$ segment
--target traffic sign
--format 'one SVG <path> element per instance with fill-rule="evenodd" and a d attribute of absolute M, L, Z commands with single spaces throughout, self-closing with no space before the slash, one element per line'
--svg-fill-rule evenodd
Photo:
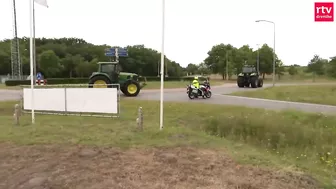
<path fill-rule="evenodd" d="M 116 56 L 116 51 L 118 52 L 118 56 L 121 57 L 126 57 L 128 56 L 127 49 L 121 48 L 109 48 L 105 49 L 105 56 L 112 56 L 112 57 Z"/>
<path fill-rule="evenodd" d="M 36 76 L 36 77 L 38 80 L 42 79 L 42 75 L 41 72 L 38 72 Z"/>
<path fill-rule="evenodd" d="M 115 55 L 115 53 L 113 52 L 105 52 L 105 56 L 107 56 L 114 57 Z"/>
<path fill-rule="evenodd" d="M 118 53 L 127 53 L 127 50 L 122 48 L 119 48 L 118 51 Z"/>

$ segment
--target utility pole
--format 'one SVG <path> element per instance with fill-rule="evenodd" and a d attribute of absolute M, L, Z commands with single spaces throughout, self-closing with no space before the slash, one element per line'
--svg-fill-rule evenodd
<path fill-rule="evenodd" d="M 165 77 L 168 77 L 168 63 L 166 63 L 166 73 Z"/>
<path fill-rule="evenodd" d="M 13 38 L 11 41 L 11 75 L 12 79 L 22 79 L 22 70 L 20 54 L 19 47 L 19 41 L 17 31 L 17 27 L 16 8 L 16 0 L 13 0 Z"/>
<path fill-rule="evenodd" d="M 226 80 L 229 80 L 228 67 L 228 61 L 229 63 L 228 58 L 228 51 L 226 51 Z"/>
<path fill-rule="evenodd" d="M 160 59 L 158 62 L 158 73 L 157 77 L 160 77 Z"/>
<path fill-rule="evenodd" d="M 257 70 L 258 74 L 260 74 L 259 71 L 260 59 L 259 48 L 260 50 L 259 45 L 258 43 L 257 45 L 258 49 L 257 50 Z"/>
<path fill-rule="evenodd" d="M 34 72 L 33 76 L 30 76 L 34 78 L 34 84 L 37 84 L 35 83 L 36 79 L 37 72 L 36 59 L 36 48 L 35 37 L 36 39 L 35 30 L 35 1 L 33 4 L 33 49 L 34 47 L 33 52 L 33 65 L 34 67 L 33 74 Z"/>

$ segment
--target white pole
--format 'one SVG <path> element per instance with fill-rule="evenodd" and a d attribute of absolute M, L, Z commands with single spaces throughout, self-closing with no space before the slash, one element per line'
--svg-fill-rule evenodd
<path fill-rule="evenodd" d="M 275 24 L 273 21 L 273 26 L 274 26 L 273 30 L 274 28 L 273 44 L 274 42 L 273 47 L 273 88 L 275 85 L 275 58 L 276 58 L 275 54 L 276 56 L 275 51 Z"/>
<path fill-rule="evenodd" d="M 31 112 L 32 120 L 32 124 L 36 123 L 35 122 L 34 107 L 34 74 L 34 64 L 33 66 L 34 61 L 33 52 L 34 52 L 33 39 L 34 28 L 33 27 L 33 16 L 34 18 L 33 12 L 33 8 L 34 0 L 30 0 L 30 12 L 29 10 L 30 16 L 30 70 L 31 88 L 31 105 L 32 109 Z"/>
<path fill-rule="evenodd" d="M 36 62 L 36 42 L 35 27 L 35 3 L 33 3 L 33 50 L 34 48 L 33 55 L 33 61 L 34 71 L 33 76 L 34 74 L 34 80 L 36 80 L 36 73 L 37 69 Z"/>
<path fill-rule="evenodd" d="M 165 32 L 165 0 L 162 0 L 162 42 L 161 59 L 161 81 L 160 98 L 160 130 L 164 129 L 163 128 L 163 99 L 164 81 L 164 50 Z"/>
<path fill-rule="evenodd" d="M 257 52 L 257 70 L 258 74 L 260 74 L 259 71 L 259 67 L 260 61 L 259 63 L 260 59 L 259 49 L 260 50 L 259 44 L 257 44 L 257 49 L 258 47 Z"/>
<path fill-rule="evenodd" d="M 273 88 L 275 85 L 275 54 L 276 56 L 275 51 L 275 22 L 266 20 L 257 20 L 254 22 L 265 22 L 272 23 L 274 28 L 273 27 L 274 31 L 274 35 L 273 38 L 274 36 L 273 43 L 274 41 L 273 47 L 274 45 L 273 50 L 273 76 L 272 81 L 273 79 L 272 84 L 273 82 Z"/>

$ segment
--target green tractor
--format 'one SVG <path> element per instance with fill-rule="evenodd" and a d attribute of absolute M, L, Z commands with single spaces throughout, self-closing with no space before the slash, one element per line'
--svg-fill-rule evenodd
<path fill-rule="evenodd" d="M 242 69 L 242 72 L 238 74 L 237 81 L 237 82 L 238 87 L 242 88 L 245 87 L 249 87 L 251 86 L 253 88 L 262 87 L 263 85 L 263 79 L 262 79 L 254 66 L 246 65 L 244 65 Z"/>
<path fill-rule="evenodd" d="M 124 94 L 125 96 L 134 97 L 138 95 L 140 91 L 146 84 L 146 78 L 144 78 L 144 82 L 140 83 L 139 79 L 141 79 L 138 75 L 134 73 L 120 72 L 119 70 L 120 68 L 118 62 L 98 62 L 99 67 L 98 68 L 98 72 L 93 72 L 89 79 L 89 88 L 111 88 L 112 86 L 108 84 L 120 84 L 120 89 Z"/>

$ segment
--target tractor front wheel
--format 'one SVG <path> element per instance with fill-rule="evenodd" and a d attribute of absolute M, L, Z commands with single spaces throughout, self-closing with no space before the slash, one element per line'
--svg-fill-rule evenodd
<path fill-rule="evenodd" d="M 124 84 L 122 92 L 126 95 L 124 96 L 134 97 L 138 95 L 140 91 L 140 84 L 138 82 L 131 80 L 129 80 Z"/>
<path fill-rule="evenodd" d="M 110 80 L 107 77 L 103 76 L 96 76 L 92 78 L 91 78 L 89 82 L 89 88 L 111 88 L 112 86 L 108 84 L 111 84 Z"/>

